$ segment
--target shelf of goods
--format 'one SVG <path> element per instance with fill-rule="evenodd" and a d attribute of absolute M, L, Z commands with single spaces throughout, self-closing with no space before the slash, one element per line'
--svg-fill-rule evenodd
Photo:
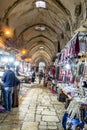
<path fill-rule="evenodd" d="M 69 84 L 71 85 L 67 84 L 63 83 L 65 84 L 61 83 L 62 84 L 58 83 L 57 86 L 58 89 L 57 90 L 58 93 L 60 89 L 64 94 L 68 96 L 69 99 L 71 99 L 75 97 L 83 95 L 82 94 L 82 89 L 78 89 L 74 84 Z"/>

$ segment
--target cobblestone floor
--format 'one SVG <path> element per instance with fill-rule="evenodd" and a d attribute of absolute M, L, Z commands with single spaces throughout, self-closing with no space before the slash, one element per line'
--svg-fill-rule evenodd
<path fill-rule="evenodd" d="M 31 87 L 28 88 L 28 86 L 26 87 L 22 87 L 20 91 L 20 104 L 18 108 L 13 108 L 13 110 L 11 112 L 7 113 L 0 113 L 0 130 L 63 130 L 61 126 L 61 118 L 64 111 L 64 104 L 61 103 L 57 101 L 57 96 L 56 94 L 52 94 L 47 88 Z"/>

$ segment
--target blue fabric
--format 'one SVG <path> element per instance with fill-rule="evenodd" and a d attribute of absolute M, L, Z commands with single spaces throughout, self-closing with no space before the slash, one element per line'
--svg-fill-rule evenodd
<path fill-rule="evenodd" d="M 2 80 L 4 84 L 3 83 L 4 87 L 13 87 L 15 83 L 15 73 L 13 71 L 9 70 L 7 70 L 6 72 L 5 70 L 4 76 L 3 74 Z"/>
<path fill-rule="evenodd" d="M 12 98 L 13 88 L 11 87 L 7 87 L 2 89 L 3 94 L 3 98 L 5 107 L 6 112 L 7 111 L 12 109 Z"/>
<path fill-rule="evenodd" d="M 76 126 L 79 125 L 80 125 L 80 121 L 77 117 L 76 119 L 72 119 L 72 130 L 75 130 Z"/>
<path fill-rule="evenodd" d="M 3 75 L 2 79 L 3 83 L 2 91 L 3 93 L 3 99 L 5 107 L 6 112 L 7 111 L 12 109 L 12 98 L 13 88 L 15 84 L 15 80 L 16 78 L 15 73 L 11 70 L 6 70 Z"/>
<path fill-rule="evenodd" d="M 65 130 L 66 130 L 66 124 L 68 116 L 68 113 L 65 112 L 62 118 L 62 125 L 64 129 Z"/>

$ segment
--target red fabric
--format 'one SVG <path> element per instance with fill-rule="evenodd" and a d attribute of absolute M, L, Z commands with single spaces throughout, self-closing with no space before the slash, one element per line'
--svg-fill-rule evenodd
<path fill-rule="evenodd" d="M 60 70 L 60 76 L 62 76 L 62 70 Z"/>
<path fill-rule="evenodd" d="M 55 72 L 55 69 L 53 67 L 52 69 L 52 73 L 54 76 Z"/>
<path fill-rule="evenodd" d="M 55 90 L 51 90 L 51 93 L 55 94 L 57 92 Z"/>
<path fill-rule="evenodd" d="M 71 73 L 70 69 L 69 71 L 68 69 L 68 75 L 72 74 Z"/>

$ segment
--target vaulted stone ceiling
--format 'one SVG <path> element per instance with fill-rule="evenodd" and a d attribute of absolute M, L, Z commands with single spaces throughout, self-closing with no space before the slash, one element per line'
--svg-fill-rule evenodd
<path fill-rule="evenodd" d="M 44 61 L 45 63 L 50 65 L 52 63 L 52 59 L 56 54 L 58 51 L 58 42 L 60 42 L 60 48 L 62 49 L 74 33 L 75 30 L 80 27 L 80 26 L 86 19 L 86 5 L 87 5 L 85 0 L 42 0 L 46 2 L 46 8 L 36 8 L 35 2 L 39 0 L 6 0 L 4 1 L 0 0 L 0 27 L 2 30 L 2 26 L 7 26 L 13 29 L 13 34 L 14 32 L 13 38 L 9 39 L 6 39 L 6 45 L 9 47 L 15 48 L 21 51 L 22 51 L 24 48 L 27 52 L 26 56 L 30 58 L 31 58 L 33 63 L 37 63 L 41 61 Z"/>

